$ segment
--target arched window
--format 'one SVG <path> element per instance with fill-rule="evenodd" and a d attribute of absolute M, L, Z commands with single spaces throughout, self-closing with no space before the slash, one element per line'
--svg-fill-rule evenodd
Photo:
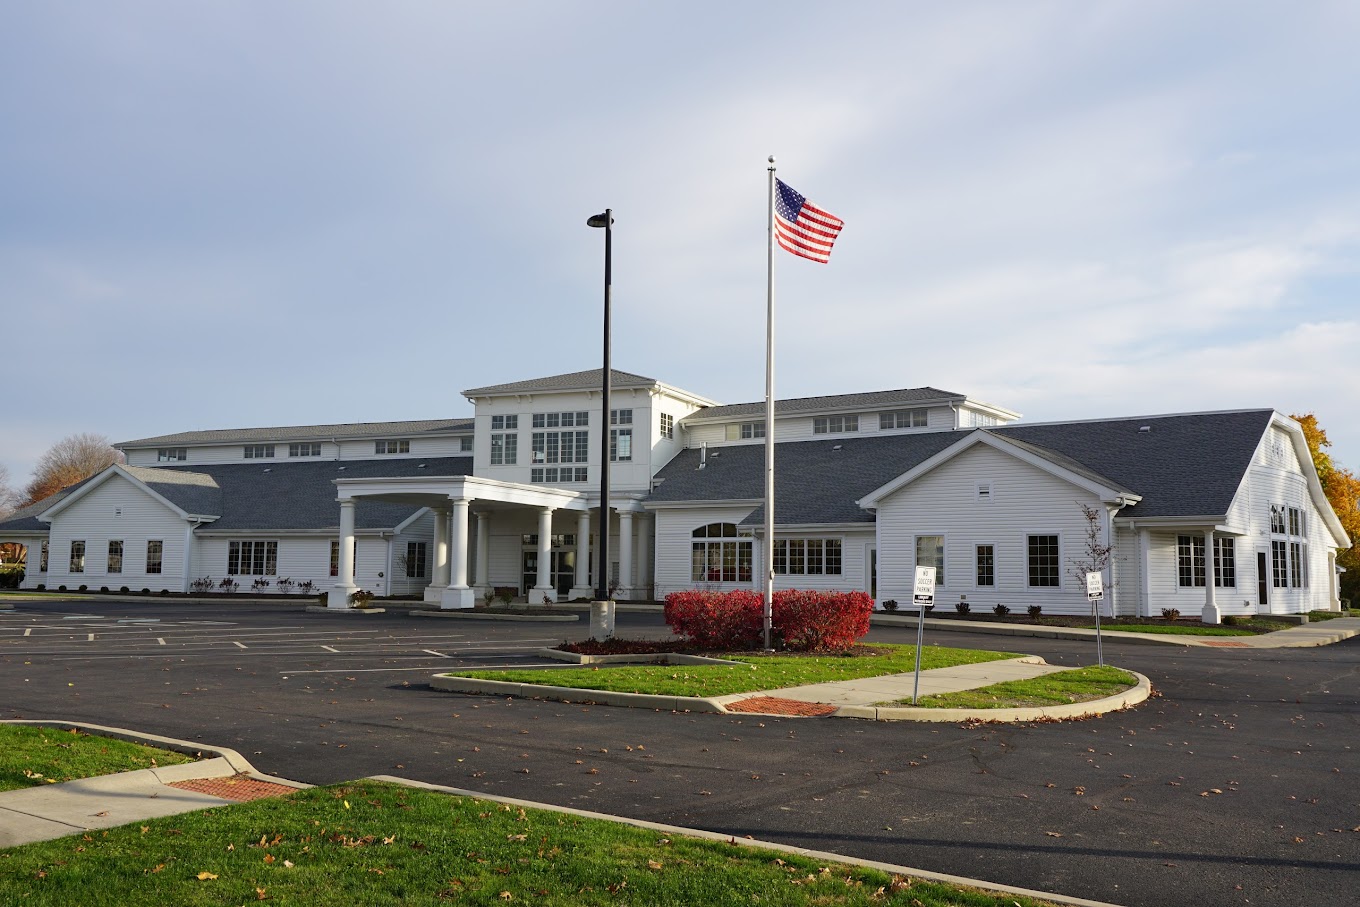
<path fill-rule="evenodd" d="M 732 523 L 710 523 L 695 530 L 692 536 L 692 581 L 709 583 L 724 582 L 739 582 L 748 583 L 752 581 L 752 542 L 750 538 L 739 538 L 736 525 Z"/>

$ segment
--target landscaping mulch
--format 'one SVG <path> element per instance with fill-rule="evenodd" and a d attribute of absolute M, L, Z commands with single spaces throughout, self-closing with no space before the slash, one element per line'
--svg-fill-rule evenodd
<path fill-rule="evenodd" d="M 757 696 L 726 704 L 724 708 L 729 712 L 815 717 L 832 714 L 837 710 L 837 706 L 821 703 L 814 703 L 775 697 Z"/>
<path fill-rule="evenodd" d="M 246 802 L 295 793 L 297 789 L 289 786 L 262 781 L 243 775 L 227 777 L 185 780 L 176 782 L 169 782 L 168 786 L 215 796 L 235 802 Z"/>

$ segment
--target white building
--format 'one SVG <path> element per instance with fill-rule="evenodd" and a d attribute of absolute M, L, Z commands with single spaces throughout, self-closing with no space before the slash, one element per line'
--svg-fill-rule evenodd
<path fill-rule="evenodd" d="M 610 431 L 610 585 L 619 599 L 650 600 L 686 588 L 759 588 L 763 525 L 763 404 L 723 405 L 652 379 L 614 371 L 608 427 L 600 407 L 601 372 L 594 370 L 464 391 L 476 414 L 468 419 L 189 432 L 120 443 L 128 461 L 0 522 L 0 539 L 29 545 L 27 587 L 185 592 L 209 582 L 275 590 L 311 581 L 338 608 L 360 587 L 382 595 L 417 595 L 444 608 L 462 608 L 500 588 L 539 602 L 593 597 L 599 520 L 599 468 L 604 429 Z M 909 600 L 915 565 L 937 567 L 937 604 L 966 601 L 977 611 L 1039 604 L 1049 613 L 1086 612 L 1085 588 L 1075 577 L 1086 554 L 1087 507 L 1097 511 L 1099 541 L 1115 549 L 1106 576 L 1109 608 L 1119 615 L 1158 615 L 1164 607 L 1207 617 L 1338 608 L 1335 553 L 1350 543 L 1323 496 L 1298 424 L 1270 409 L 1023 425 L 1014 412 L 932 387 L 779 401 L 776 406 L 776 586 L 869 591 L 878 601 Z"/>

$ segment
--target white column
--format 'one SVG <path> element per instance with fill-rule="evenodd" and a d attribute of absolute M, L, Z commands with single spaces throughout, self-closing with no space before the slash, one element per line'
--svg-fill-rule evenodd
<path fill-rule="evenodd" d="M 577 519 L 577 541 L 574 585 L 571 591 L 571 598 L 593 598 L 593 590 L 590 583 L 590 539 L 591 517 L 589 510 L 578 512 Z"/>
<path fill-rule="evenodd" d="M 469 524 L 469 502 L 467 498 L 454 499 L 450 527 L 449 563 L 451 575 L 451 582 L 441 594 L 440 609 L 453 609 L 472 608 L 475 603 L 475 594 L 468 584 Z"/>
<path fill-rule="evenodd" d="M 1214 533 L 1212 527 L 1204 532 L 1205 546 L 1205 602 L 1202 612 L 1202 621 L 1207 624 L 1221 624 L 1221 613 L 1216 603 L 1214 579 Z"/>
<path fill-rule="evenodd" d="M 431 582 L 426 588 L 423 597 L 426 602 L 441 602 L 443 592 L 449 583 L 448 541 L 449 531 L 448 518 L 449 512 L 447 508 L 436 507 L 432 509 L 434 522 Z"/>
<path fill-rule="evenodd" d="M 650 514 L 643 513 L 637 515 L 636 525 L 637 529 L 636 562 L 636 590 L 642 597 L 650 599 L 651 595 L 652 571 L 652 553 L 651 549 L 652 533 L 652 520 Z"/>
<path fill-rule="evenodd" d="M 1152 616 L 1150 554 L 1151 548 L 1150 531 L 1144 528 L 1138 530 L 1139 548 L 1139 603 L 1135 615 Z"/>
<path fill-rule="evenodd" d="M 477 539 L 476 566 L 474 584 L 484 594 L 490 590 L 489 571 L 489 559 L 491 514 L 485 511 L 477 513 Z"/>
<path fill-rule="evenodd" d="M 186 523 L 184 539 L 183 572 L 183 592 L 188 593 L 193 580 L 192 571 L 192 553 L 194 537 L 193 533 L 195 523 Z M 164 543 L 162 543 L 162 551 L 163 571 L 165 555 Z"/>
<path fill-rule="evenodd" d="M 347 597 L 357 589 L 354 582 L 354 545 L 355 503 L 352 498 L 340 501 L 339 552 L 338 574 L 335 586 L 328 593 L 327 606 L 333 608 L 347 608 L 351 607 Z"/>
<path fill-rule="evenodd" d="M 541 507 L 538 516 L 538 537 L 536 585 L 530 590 L 528 598 L 530 604 L 543 604 L 549 596 L 555 598 L 550 569 L 553 508 Z"/>
<path fill-rule="evenodd" d="M 619 589 L 618 596 L 625 599 L 631 599 L 633 583 L 632 573 L 633 563 L 633 513 L 625 510 L 619 510 L 619 554 L 620 560 Z"/>

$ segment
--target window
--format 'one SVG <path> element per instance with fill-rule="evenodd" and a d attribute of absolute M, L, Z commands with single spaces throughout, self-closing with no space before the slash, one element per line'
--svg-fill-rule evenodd
<path fill-rule="evenodd" d="M 459 447 L 461 453 L 473 452 L 474 441 L 474 437 L 461 437 L 459 440 Z"/>
<path fill-rule="evenodd" d="M 150 540 L 147 542 L 146 571 L 147 574 L 161 574 L 163 567 L 163 542 L 160 540 Z"/>
<path fill-rule="evenodd" d="M 410 452 L 410 440 L 379 440 L 375 442 L 375 454 L 402 454 Z"/>
<path fill-rule="evenodd" d="M 1214 578 L 1215 586 L 1225 588 L 1236 588 L 1235 571 L 1235 544 L 1232 538 L 1216 538 L 1214 540 Z"/>
<path fill-rule="evenodd" d="M 490 465 L 515 465 L 517 461 L 517 434 L 491 434 L 490 439 Z"/>
<path fill-rule="evenodd" d="M 712 523 L 695 530 L 692 536 L 692 582 L 752 582 L 752 540 L 738 538 L 736 525 L 732 523 Z"/>
<path fill-rule="evenodd" d="M 535 465 L 568 464 L 575 463 L 584 464 L 588 461 L 589 431 L 536 431 L 531 434 L 531 463 Z M 588 413 L 584 412 L 533 413 L 533 428 L 584 427 L 588 425 Z M 579 471 L 583 478 L 575 479 L 576 471 L 571 471 L 572 478 L 548 478 L 549 472 L 557 476 L 558 470 L 542 471 L 543 478 L 536 479 L 531 476 L 531 482 L 584 481 L 584 467 Z"/>
<path fill-rule="evenodd" d="M 1000 423 L 996 416 L 977 412 L 972 410 L 965 410 L 961 412 L 960 427 L 988 427 L 995 426 Z"/>
<path fill-rule="evenodd" d="M 427 542 L 408 542 L 405 562 L 406 574 L 407 578 L 417 578 L 426 576 L 427 552 Z"/>
<path fill-rule="evenodd" d="M 1290 537 L 1272 540 L 1272 585 L 1277 588 L 1307 588 L 1310 583 L 1307 545 L 1304 539 L 1307 533 L 1306 514 L 1299 506 L 1271 505 L 1271 535 Z"/>
<path fill-rule="evenodd" d="M 1205 546 L 1203 536 L 1178 535 L 1177 540 L 1178 574 L 1178 586 L 1185 588 L 1205 586 Z"/>
<path fill-rule="evenodd" d="M 533 413 L 532 420 L 532 428 L 554 428 L 587 427 L 589 423 L 589 413 L 585 411 L 576 411 L 572 412 L 550 413 Z"/>
<path fill-rule="evenodd" d="M 187 461 L 187 452 L 186 448 L 179 448 L 171 448 L 159 449 L 157 453 L 157 458 L 159 462 L 166 462 Z"/>
<path fill-rule="evenodd" d="M 122 573 L 123 557 L 123 540 L 110 540 L 108 543 L 106 572 L 110 574 L 117 574 Z"/>
<path fill-rule="evenodd" d="M 1272 557 L 1272 586 L 1276 588 L 1285 588 L 1288 584 L 1287 542 L 1273 539 L 1271 543 Z"/>
<path fill-rule="evenodd" d="M 278 543 L 274 541 L 230 541 L 229 546 L 227 568 L 226 572 L 230 575 L 271 576 L 277 574 L 277 553 Z"/>
<path fill-rule="evenodd" d="M 1290 541 L 1289 547 L 1290 581 L 1289 585 L 1294 588 L 1298 588 L 1303 585 L 1302 580 L 1301 543 Z"/>
<path fill-rule="evenodd" d="M 491 427 L 492 431 L 499 431 L 516 430 L 518 426 L 518 415 L 498 415 L 491 418 Z"/>
<path fill-rule="evenodd" d="M 880 430 L 927 427 L 928 410 L 921 408 L 894 412 L 880 413 Z"/>
<path fill-rule="evenodd" d="M 660 437 L 668 440 L 674 438 L 674 417 L 666 413 L 660 413 Z"/>
<path fill-rule="evenodd" d="M 980 587 L 990 587 L 995 585 L 995 574 L 994 545 L 976 545 L 976 585 Z"/>
<path fill-rule="evenodd" d="M 330 543 L 330 560 L 329 575 L 334 577 L 339 575 L 339 540 L 332 540 Z M 357 568 L 357 538 L 353 547 L 353 561 Z"/>
<path fill-rule="evenodd" d="M 1060 585 L 1059 548 L 1059 537 L 1055 535 L 1028 535 L 1027 540 L 1028 584 L 1032 587 L 1056 587 Z"/>
<path fill-rule="evenodd" d="M 916 566 L 932 567 L 936 568 L 936 586 L 944 586 L 944 536 L 932 535 L 930 536 L 917 536 L 915 545 L 916 551 Z"/>
<path fill-rule="evenodd" d="M 307 443 L 294 443 L 289 445 L 289 457 L 317 457 L 321 456 L 321 442 L 309 442 Z"/>
<path fill-rule="evenodd" d="M 610 421 L 610 425 L 631 425 L 633 422 L 633 409 L 617 409 L 611 410 Z"/>
<path fill-rule="evenodd" d="M 547 483 L 552 484 L 557 483 L 584 482 L 588 481 L 588 469 L 584 467 L 545 467 L 531 469 L 530 483 Z"/>
<path fill-rule="evenodd" d="M 783 575 L 841 575 L 841 541 L 837 539 L 792 539 L 775 541 L 773 554 L 775 574 Z"/>
<path fill-rule="evenodd" d="M 610 462 L 621 462 L 632 461 L 632 428 L 610 428 Z"/>
<path fill-rule="evenodd" d="M 814 434 L 857 432 L 859 428 L 859 419 L 857 415 L 839 415 L 814 418 L 813 423 Z"/>
<path fill-rule="evenodd" d="M 41 543 L 40 559 L 39 572 L 47 572 L 49 568 L 48 566 L 49 558 L 49 542 L 45 540 Z"/>
<path fill-rule="evenodd" d="M 83 573 L 85 566 L 85 550 L 86 544 L 84 540 L 73 540 L 70 544 L 70 556 L 69 573 Z"/>
<path fill-rule="evenodd" d="M 244 448 L 244 458 L 273 458 L 275 455 L 275 445 L 271 444 L 262 444 L 258 445 L 246 445 Z"/>
<path fill-rule="evenodd" d="M 764 422 L 746 422 L 744 423 L 733 423 L 725 426 L 725 439 L 730 441 L 766 438 L 766 427 Z"/>
<path fill-rule="evenodd" d="M 577 546 L 577 535 L 573 533 L 555 534 L 550 536 L 550 546 L 552 549 L 573 548 Z M 539 537 L 537 533 L 521 535 L 521 542 L 523 547 L 537 549 Z"/>
<path fill-rule="evenodd" d="M 1288 534 L 1294 536 L 1298 536 L 1303 534 L 1301 530 L 1302 517 L 1300 508 L 1288 507 Z"/>
<path fill-rule="evenodd" d="M 1271 505 L 1271 532 L 1274 534 L 1285 534 L 1285 508 L 1275 505 Z"/>

